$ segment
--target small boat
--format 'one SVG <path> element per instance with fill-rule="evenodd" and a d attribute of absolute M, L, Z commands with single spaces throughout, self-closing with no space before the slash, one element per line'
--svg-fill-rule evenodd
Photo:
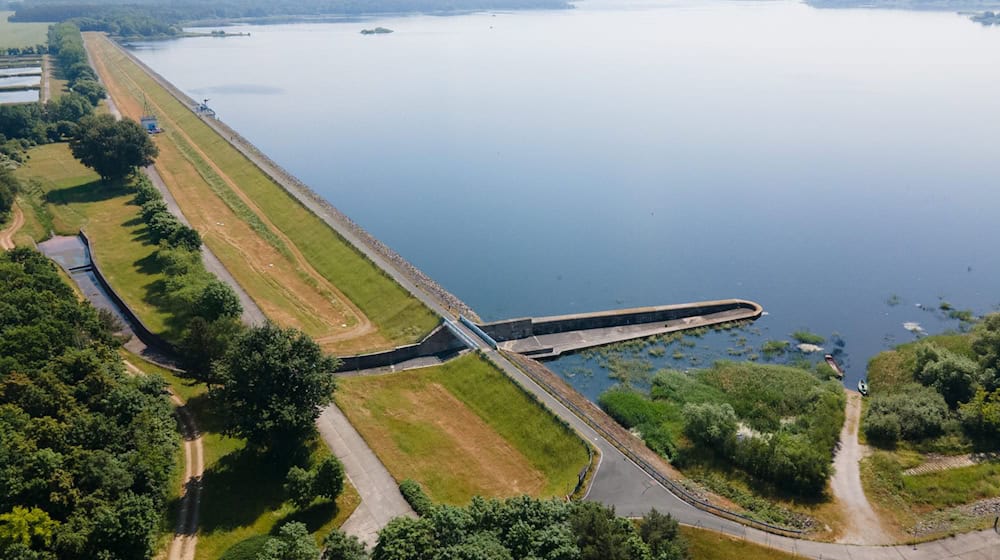
<path fill-rule="evenodd" d="M 826 362 L 833 370 L 837 377 L 842 379 L 845 376 L 844 372 L 840 367 L 834 358 L 831 354 L 826 354 L 824 357 Z"/>
<path fill-rule="evenodd" d="M 857 386 L 859 393 L 863 396 L 867 396 L 869 391 L 868 390 L 868 385 L 865 379 L 860 379 Z"/>

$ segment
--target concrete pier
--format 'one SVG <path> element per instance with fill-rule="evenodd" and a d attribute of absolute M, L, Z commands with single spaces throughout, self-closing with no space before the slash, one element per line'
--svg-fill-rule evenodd
<path fill-rule="evenodd" d="M 747 300 L 732 299 L 661 306 L 637 308 L 558 316 L 516 319 L 483 324 L 480 328 L 496 341 L 500 349 L 540 359 L 555 358 L 565 353 L 618 342 L 732 322 L 754 320 L 762 315 L 763 309 L 759 304 Z"/>

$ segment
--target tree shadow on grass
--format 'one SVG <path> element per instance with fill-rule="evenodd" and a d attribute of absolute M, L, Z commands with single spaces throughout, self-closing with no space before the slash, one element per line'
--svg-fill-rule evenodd
<path fill-rule="evenodd" d="M 313 504 L 304 509 L 298 509 L 284 517 L 276 523 L 272 529 L 272 534 L 276 534 L 282 525 L 291 522 L 300 522 L 304 524 L 312 534 L 328 523 L 337 516 L 339 512 L 339 508 L 337 504 L 334 500 L 324 499 Z"/>
<path fill-rule="evenodd" d="M 104 201 L 125 195 L 129 192 L 120 184 L 106 184 L 99 181 L 91 181 L 86 184 L 48 191 L 44 197 L 46 202 L 56 205 L 65 205 L 77 203 L 92 203 Z"/>
<path fill-rule="evenodd" d="M 203 475 L 201 527 L 204 531 L 229 530 L 253 524 L 265 512 L 277 510 L 287 498 L 282 486 L 288 468 L 248 447 L 225 455 Z"/>

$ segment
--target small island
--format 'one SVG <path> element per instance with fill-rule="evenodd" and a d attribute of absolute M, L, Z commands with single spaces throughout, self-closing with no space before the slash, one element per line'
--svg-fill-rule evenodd
<path fill-rule="evenodd" d="M 1000 12 L 986 11 L 985 12 L 974 14 L 970 17 L 971 20 L 985 26 L 1000 25 Z"/>
<path fill-rule="evenodd" d="M 363 29 L 360 33 L 364 35 L 381 34 L 386 34 L 393 33 L 393 30 L 387 28 L 381 27 L 377 27 L 373 29 Z"/>

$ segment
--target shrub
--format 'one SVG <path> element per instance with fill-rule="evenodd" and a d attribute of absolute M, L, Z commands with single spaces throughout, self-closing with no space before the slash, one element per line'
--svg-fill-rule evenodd
<path fill-rule="evenodd" d="M 795 332 L 790 336 L 800 343 L 818 345 L 825 342 L 825 338 L 819 335 L 806 330 L 800 330 Z"/>
<path fill-rule="evenodd" d="M 721 404 L 711 403 L 689 404 L 683 407 L 684 427 L 684 432 L 691 440 L 708 448 L 723 451 L 731 448 L 735 439 L 738 425 L 736 414 L 732 406 L 727 403 Z"/>
<path fill-rule="evenodd" d="M 626 428 L 631 428 L 646 424 L 655 423 L 663 415 L 663 406 L 650 400 L 637 391 L 624 388 L 616 388 L 603 393 L 598 400 L 599 404 L 609 415 Z"/>
<path fill-rule="evenodd" d="M 433 512 L 435 505 L 425 492 L 419 483 L 411 479 L 407 479 L 400 482 L 399 489 L 404 498 L 418 515 L 425 516 Z"/>
<path fill-rule="evenodd" d="M 948 416 L 948 407 L 942 396 L 932 389 L 915 384 L 909 384 L 902 387 L 898 392 L 890 394 L 877 394 L 870 401 L 870 405 L 863 419 L 863 428 L 868 436 L 870 428 L 875 436 L 872 440 L 891 444 L 895 439 L 890 438 L 895 430 L 894 426 L 899 426 L 899 437 L 911 441 L 916 441 L 938 435 L 942 432 L 944 424 Z"/>

